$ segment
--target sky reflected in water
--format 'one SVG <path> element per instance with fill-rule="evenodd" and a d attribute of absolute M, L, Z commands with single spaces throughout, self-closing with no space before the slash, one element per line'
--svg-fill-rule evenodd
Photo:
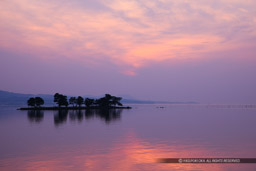
<path fill-rule="evenodd" d="M 162 108 L 156 105 L 139 105 L 130 110 L 94 111 L 46 111 L 36 112 L 18 111 L 13 108 L 1 108 L 0 113 L 0 134 L 1 138 L 0 145 L 0 170 L 111 170 L 227 170 L 256 170 L 256 164 L 165 164 L 156 162 L 157 158 L 200 158 L 204 157 L 211 158 L 217 157 L 244 158 L 256 158 L 256 115 L 255 117 L 256 109 L 238 108 L 226 108 L 210 107 L 199 105 L 167 105 Z"/>

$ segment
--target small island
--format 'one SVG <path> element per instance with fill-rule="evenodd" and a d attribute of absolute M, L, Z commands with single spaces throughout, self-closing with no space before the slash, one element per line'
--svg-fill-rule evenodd
<path fill-rule="evenodd" d="M 44 100 L 40 97 L 32 97 L 27 100 L 27 103 L 28 107 L 24 107 L 17 109 L 20 110 L 59 110 L 63 109 L 68 110 L 72 110 L 91 109 L 131 109 L 131 107 L 127 106 L 123 106 L 122 102 L 121 104 L 122 97 L 119 97 L 113 96 L 109 94 L 105 94 L 105 96 L 98 99 L 86 98 L 80 97 L 82 96 L 74 97 L 70 97 L 69 100 L 68 100 L 66 95 L 55 93 L 54 98 L 54 102 L 58 105 L 56 106 L 51 106 L 53 107 L 47 106 L 41 106 L 44 105 Z"/>

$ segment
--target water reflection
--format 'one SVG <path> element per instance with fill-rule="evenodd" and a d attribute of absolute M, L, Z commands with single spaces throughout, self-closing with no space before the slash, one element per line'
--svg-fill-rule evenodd
<path fill-rule="evenodd" d="M 99 118 L 105 121 L 105 123 L 109 124 L 111 122 L 118 120 L 120 120 L 121 117 L 122 109 L 97 109 L 93 110 L 86 110 L 85 113 L 85 118 L 88 120 L 94 118 L 94 117 Z"/>
<path fill-rule="evenodd" d="M 68 115 L 68 110 L 58 110 L 54 115 L 54 124 L 57 126 L 61 124 L 66 123 Z"/>
<path fill-rule="evenodd" d="M 83 113 L 85 113 L 81 110 L 73 110 L 69 111 L 69 117 L 70 121 L 76 121 L 76 120 L 80 122 L 84 121 L 83 120 L 83 116 L 84 118 Z"/>
<path fill-rule="evenodd" d="M 140 106 L 132 110 L 112 110 L 108 111 L 96 110 L 80 110 L 45 111 L 42 116 L 39 111 L 28 111 L 28 117 L 24 117 L 23 111 L 11 110 L 8 114 L 6 118 L 0 118 L 0 133 L 1 137 L 0 146 L 0 170 L 39 170 L 133 170 L 208 170 L 217 171 L 234 170 L 238 171 L 243 170 L 255 170 L 256 164 L 169 164 L 157 163 L 155 159 L 162 158 L 220 158 L 224 157 L 229 158 L 254 158 L 256 153 L 256 124 L 255 126 L 256 119 L 255 110 L 198 107 L 194 106 L 189 107 L 173 106 L 160 109 L 153 106 Z M 32 127 L 28 123 L 28 119 L 33 122 L 42 121 L 39 126 Z M 104 125 L 115 121 L 119 121 L 122 116 L 122 122 L 108 126 Z M 66 125 L 61 129 L 55 129 L 57 125 Z"/>
<path fill-rule="evenodd" d="M 111 122 L 120 120 L 121 118 L 122 109 L 91 109 L 89 110 L 59 110 L 55 112 L 54 117 L 54 123 L 56 126 L 66 123 L 68 119 L 68 117 L 71 122 L 78 121 L 80 124 L 84 119 L 89 120 L 96 118 L 98 118 L 102 120 L 107 124 L 111 123 Z"/>
<path fill-rule="evenodd" d="M 27 112 L 27 116 L 29 121 L 32 122 L 40 123 L 43 119 L 44 117 L 44 112 L 41 110 L 28 110 Z"/>
<path fill-rule="evenodd" d="M 233 164 L 163 164 L 155 162 L 157 158 L 168 157 L 178 158 L 181 157 L 193 157 L 197 156 L 204 157 L 214 157 L 209 155 L 214 153 L 214 148 L 196 147 L 192 145 L 189 145 L 184 142 L 170 144 L 161 142 L 156 143 L 141 138 L 133 132 L 128 132 L 124 135 L 119 137 L 116 142 L 104 148 L 104 152 L 98 152 L 101 145 L 96 143 L 92 144 L 85 144 L 83 143 L 76 146 L 67 146 L 73 150 L 66 150 L 56 151 L 56 146 L 47 147 L 48 150 L 43 149 L 36 154 L 29 154 L 25 156 L 3 159 L 5 160 L 0 160 L 4 167 L 14 171 L 17 167 L 23 170 L 90 170 L 94 171 L 103 170 L 121 170 L 125 171 L 136 170 L 148 170 L 152 171 L 157 170 L 172 170 L 176 171 L 187 170 L 198 170 L 219 171 L 234 170 L 238 171 L 243 170 L 255 170 L 255 166 L 252 164 L 249 165 Z M 55 154 L 51 152 L 55 150 Z M 104 141 L 102 143 L 106 145 Z M 15 165 L 11 164 L 15 162 Z"/>

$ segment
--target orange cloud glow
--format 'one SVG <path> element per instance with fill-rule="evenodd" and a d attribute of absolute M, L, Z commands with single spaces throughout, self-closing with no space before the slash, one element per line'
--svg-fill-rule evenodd
<path fill-rule="evenodd" d="M 156 61 L 161 62 L 173 58 L 203 58 L 209 53 L 220 51 L 230 51 L 238 47 L 249 46 L 248 39 L 256 36 L 255 11 L 252 7 L 256 5 L 254 1 L 238 1 L 220 0 L 212 2 L 200 1 L 186 2 L 188 1 L 172 1 L 162 0 L 151 2 L 144 0 L 133 0 L 126 2 L 120 0 L 94 1 L 104 6 L 104 9 L 98 8 L 92 9 L 75 5 L 70 2 L 64 4 L 57 1 L 36 1 L 26 0 L 22 1 L 14 0 L 0 2 L 0 34 L 1 38 L 0 47 L 12 51 L 19 53 L 30 53 L 35 57 L 45 60 L 52 60 L 66 58 L 81 62 L 85 65 L 96 65 L 106 60 L 118 66 L 121 72 L 127 75 L 136 75 L 136 69 L 146 65 L 150 65 Z"/>

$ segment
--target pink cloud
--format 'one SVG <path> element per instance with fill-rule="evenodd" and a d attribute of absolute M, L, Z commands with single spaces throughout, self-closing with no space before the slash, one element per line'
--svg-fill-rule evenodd
<path fill-rule="evenodd" d="M 69 3 L 65 4 L 55 1 L 46 1 L 42 2 L 27 0 L 22 1 L 12 0 L 12 1 L 0 1 L 0 34 L 1 38 L 0 47 L 12 51 L 16 51 L 19 53 L 31 53 L 35 57 L 45 60 L 56 60 L 64 58 L 75 60 L 87 65 L 96 65 L 106 60 L 118 66 L 121 72 L 127 75 L 136 75 L 136 69 L 157 62 L 163 62 L 174 58 L 205 58 L 208 53 L 223 51 L 229 52 L 240 47 L 247 47 L 256 42 L 251 38 L 256 36 L 256 21 L 255 17 L 256 13 L 252 7 L 256 5 L 256 1 L 240 1 L 220 0 L 212 2 L 204 1 L 172 1 L 162 0 L 151 2 L 144 0 L 133 0 L 126 2 L 120 0 L 102 1 L 96 1 L 106 7 L 107 10 L 102 10 L 83 8 L 76 6 L 71 6 Z"/>

